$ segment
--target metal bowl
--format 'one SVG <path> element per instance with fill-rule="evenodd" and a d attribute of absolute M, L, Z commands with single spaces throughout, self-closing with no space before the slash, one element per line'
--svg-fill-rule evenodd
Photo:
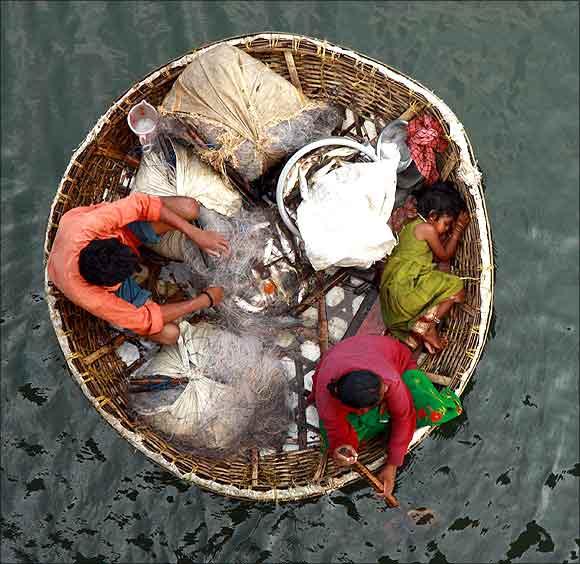
<path fill-rule="evenodd" d="M 400 161 L 397 169 L 397 173 L 401 172 L 407 169 L 412 162 L 412 158 L 406 142 L 407 136 L 407 128 L 408 122 L 400 118 L 389 123 L 381 132 L 377 140 L 376 152 L 380 159 L 384 158 L 383 151 L 384 146 L 391 143 L 395 144 L 399 150 L 400 156 Z"/>

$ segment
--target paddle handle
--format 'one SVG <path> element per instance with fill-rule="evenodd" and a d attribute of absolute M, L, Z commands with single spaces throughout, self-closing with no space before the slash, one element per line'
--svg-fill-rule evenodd
<path fill-rule="evenodd" d="M 363 464 L 358 460 L 351 466 L 355 471 L 369 482 L 376 492 L 382 494 L 384 490 L 383 483 Z M 395 496 L 391 494 L 392 495 L 385 498 L 386 503 L 391 507 L 398 507 L 399 503 Z"/>

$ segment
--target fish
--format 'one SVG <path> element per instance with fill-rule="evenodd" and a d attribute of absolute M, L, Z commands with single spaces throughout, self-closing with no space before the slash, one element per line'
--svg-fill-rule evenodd
<path fill-rule="evenodd" d="M 309 198 L 308 190 L 308 186 L 305 175 L 302 169 L 299 169 L 300 192 L 303 201 L 304 200 L 308 200 Z"/>

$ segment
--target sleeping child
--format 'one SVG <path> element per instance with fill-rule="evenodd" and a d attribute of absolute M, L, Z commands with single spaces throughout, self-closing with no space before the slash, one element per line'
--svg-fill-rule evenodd
<path fill-rule="evenodd" d="M 440 321 L 450 310 L 454 303 L 463 302 L 465 297 L 462 279 L 452 274 L 439 270 L 434 261 L 445 263 L 454 256 L 459 242 L 470 220 L 464 201 L 458 192 L 448 183 L 438 182 L 417 192 L 417 218 L 406 224 L 399 233 L 399 243 L 388 260 L 381 278 L 380 295 L 383 320 L 389 332 L 414 350 L 422 343 L 431 355 L 441 350 L 448 344 L 439 334 L 436 328 Z"/>

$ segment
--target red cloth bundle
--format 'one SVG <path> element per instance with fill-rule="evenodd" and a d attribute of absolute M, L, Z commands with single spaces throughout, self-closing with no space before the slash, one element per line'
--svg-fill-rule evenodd
<path fill-rule="evenodd" d="M 436 118 L 429 114 L 425 113 L 415 118 L 409 122 L 408 127 L 407 143 L 413 159 L 419 171 L 425 179 L 426 184 L 430 185 L 437 181 L 439 177 L 439 173 L 436 165 L 435 152 L 442 152 L 446 150 L 448 142 L 445 138 L 445 132 Z"/>

